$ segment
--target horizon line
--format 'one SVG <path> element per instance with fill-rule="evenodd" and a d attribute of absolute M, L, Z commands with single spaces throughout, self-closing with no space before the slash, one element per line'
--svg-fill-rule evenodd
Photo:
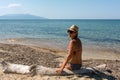
<path fill-rule="evenodd" d="M 67 19 L 63 18 L 65 19 L 60 18 L 58 19 L 54 18 L 54 19 L 47 18 L 45 19 L 0 19 L 1 20 L 120 20 L 120 19 L 110 18 L 111 19 L 107 18 L 92 18 L 94 19 L 90 18 L 87 18 L 83 19 L 85 18 L 79 19 L 73 19 L 67 18 L 69 19 L 65 18 Z"/>

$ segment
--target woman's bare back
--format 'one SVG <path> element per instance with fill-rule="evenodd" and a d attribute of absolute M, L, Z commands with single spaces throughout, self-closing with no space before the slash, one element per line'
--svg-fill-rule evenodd
<path fill-rule="evenodd" d="M 70 61 L 70 63 L 75 64 L 81 64 L 82 62 L 82 47 L 81 42 L 79 38 L 75 39 L 74 38 L 71 42 L 70 40 L 69 49 L 71 46 L 72 45 L 70 45 L 73 40 L 74 44 L 72 46 L 73 46 L 73 50 L 72 55 Z"/>

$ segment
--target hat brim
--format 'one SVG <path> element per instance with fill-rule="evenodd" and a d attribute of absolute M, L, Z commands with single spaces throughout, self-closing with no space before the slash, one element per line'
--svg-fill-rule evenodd
<path fill-rule="evenodd" d="M 75 30 L 68 28 L 67 31 L 71 31 L 76 32 Z"/>

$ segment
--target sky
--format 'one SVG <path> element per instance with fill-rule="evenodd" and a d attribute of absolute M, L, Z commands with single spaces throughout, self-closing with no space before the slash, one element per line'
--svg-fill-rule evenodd
<path fill-rule="evenodd" d="M 51 19 L 120 19 L 120 0 L 0 0 L 0 15 L 11 14 L 30 14 Z"/>

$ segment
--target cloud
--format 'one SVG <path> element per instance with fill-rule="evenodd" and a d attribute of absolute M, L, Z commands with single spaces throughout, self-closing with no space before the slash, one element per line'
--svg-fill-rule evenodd
<path fill-rule="evenodd" d="M 22 4 L 14 3 L 9 4 L 0 6 L 0 15 L 9 14 L 13 14 L 24 13 L 25 11 Z"/>
<path fill-rule="evenodd" d="M 4 9 L 15 8 L 22 7 L 22 4 L 14 3 L 10 3 L 12 4 L 9 4 L 5 6 L 0 6 L 0 9 Z"/>
<path fill-rule="evenodd" d="M 12 4 L 8 4 L 7 7 L 8 8 L 12 8 L 19 7 L 23 6 L 21 4 L 13 3 Z"/>

